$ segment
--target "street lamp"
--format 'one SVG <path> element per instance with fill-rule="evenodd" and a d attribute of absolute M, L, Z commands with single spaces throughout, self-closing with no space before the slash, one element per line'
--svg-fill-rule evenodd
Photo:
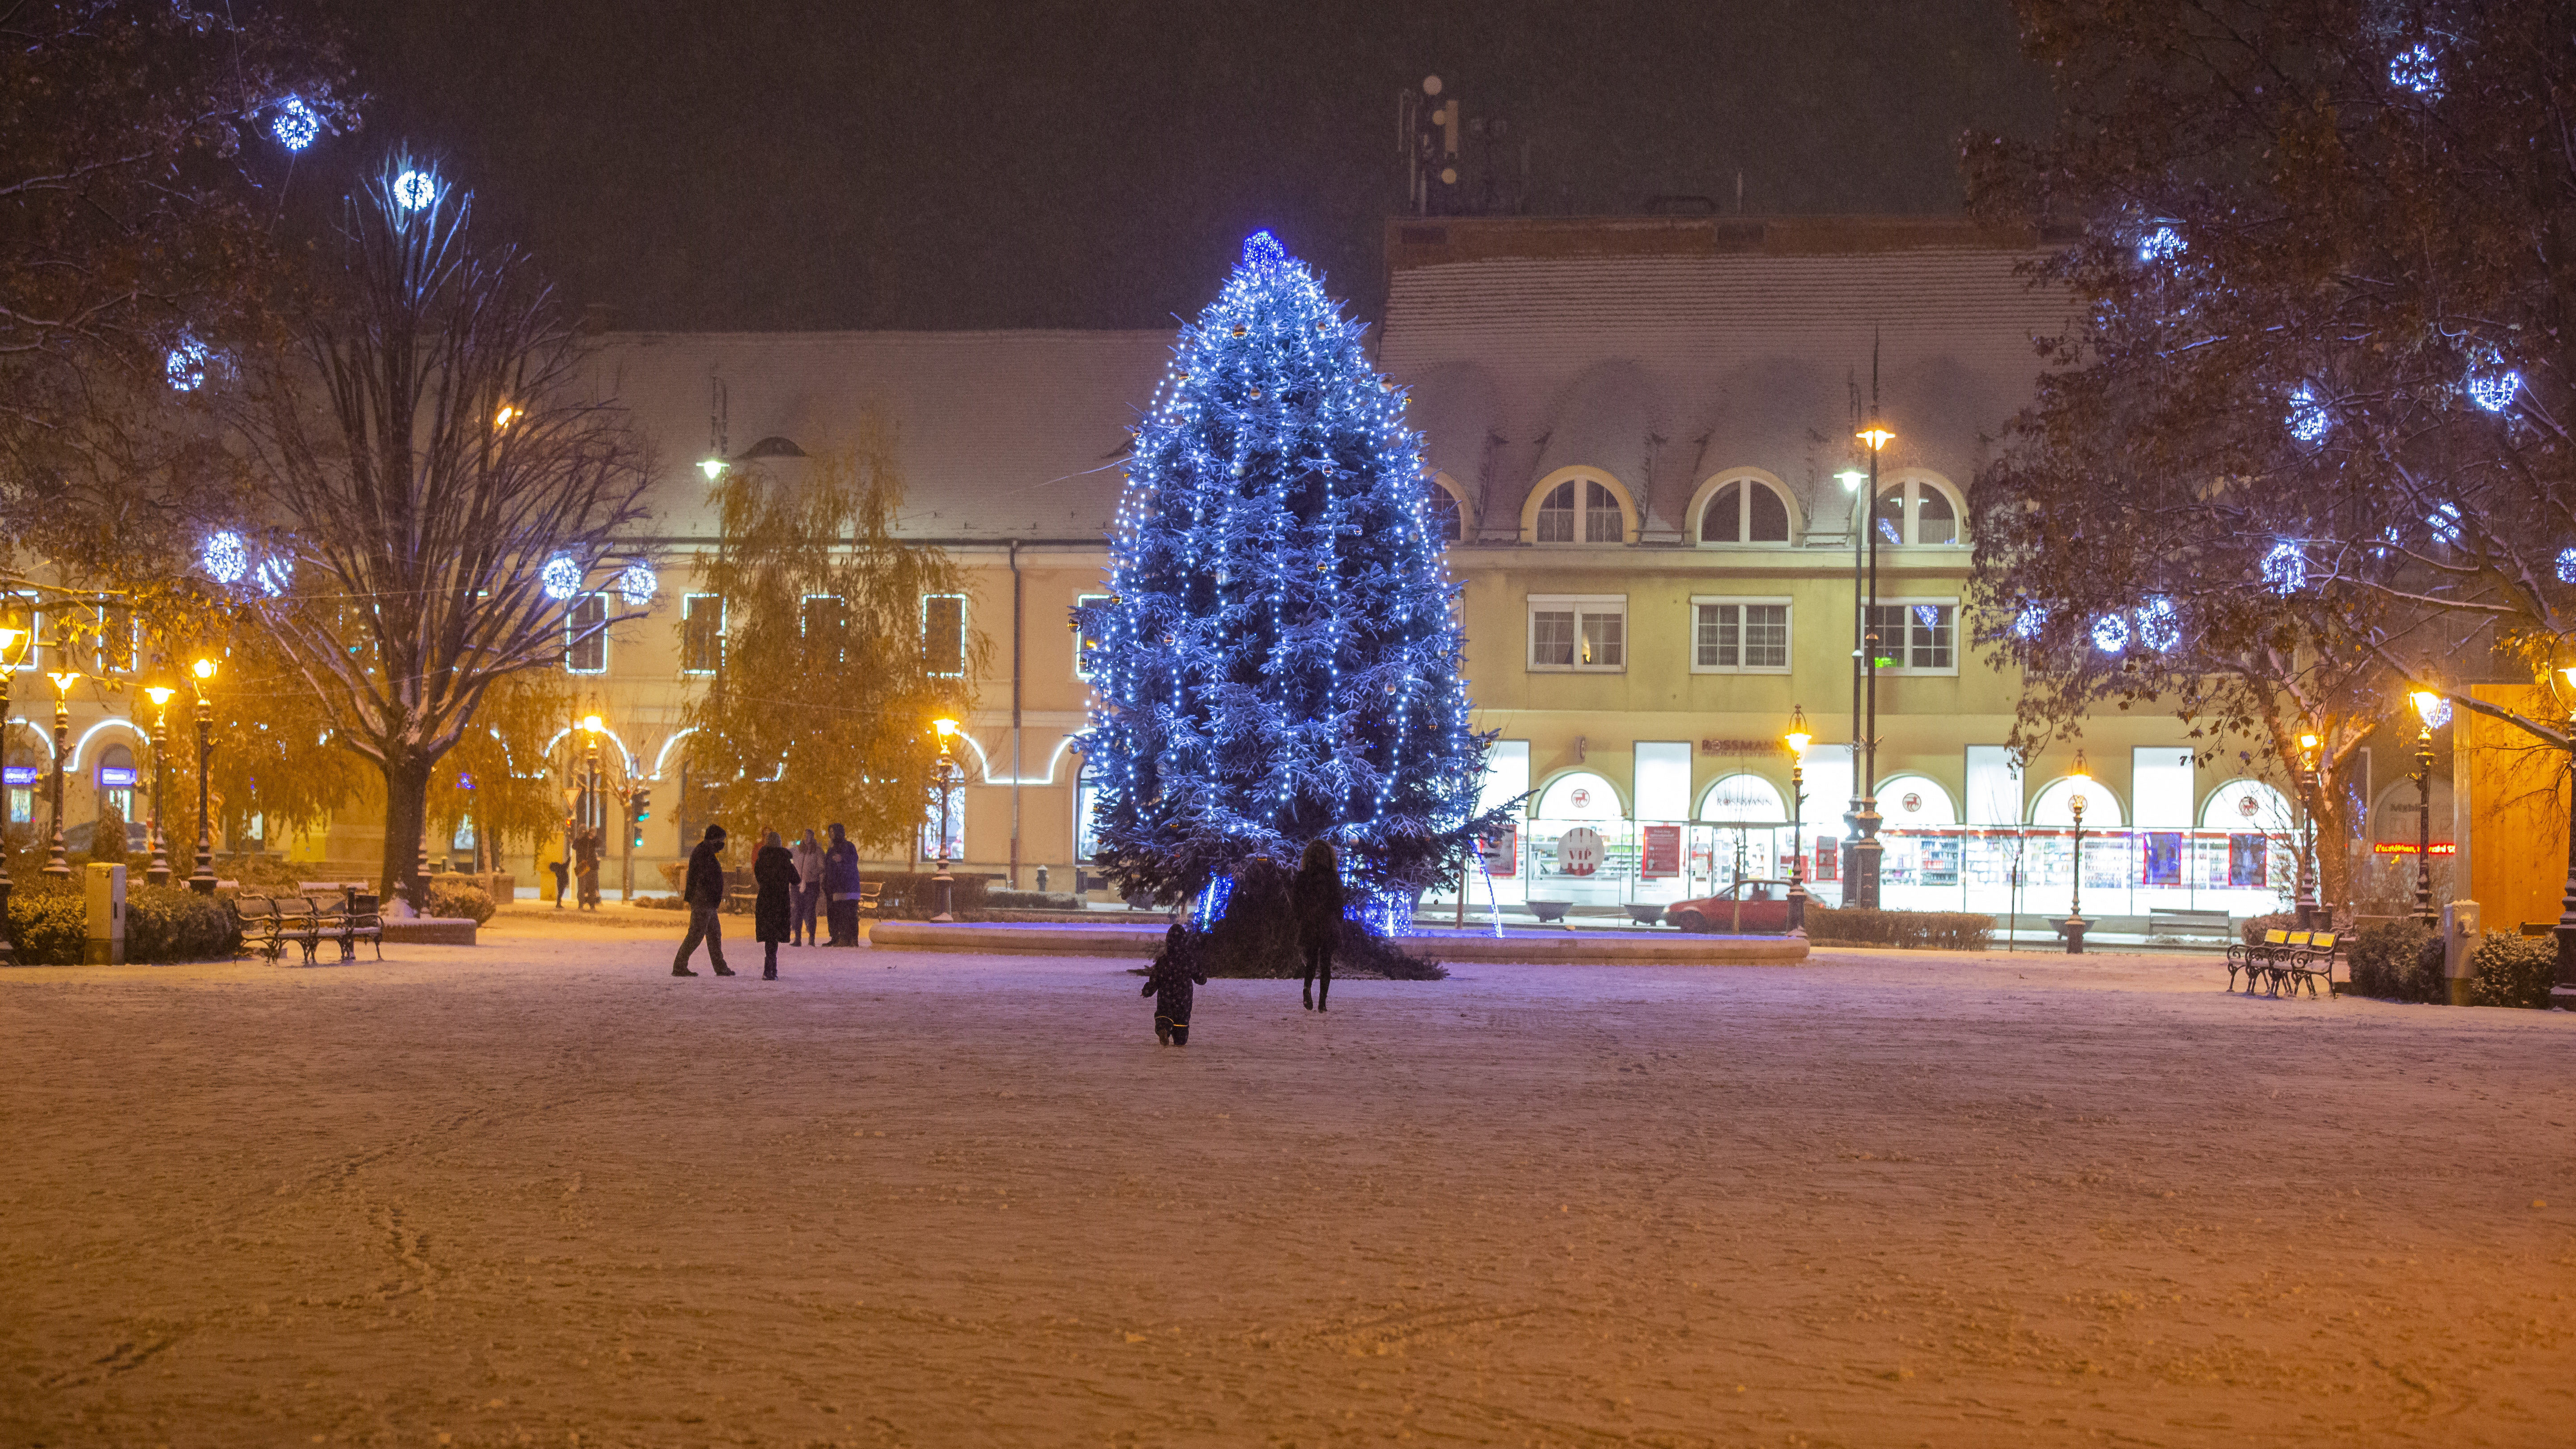
<path fill-rule="evenodd" d="M 2299 785 L 2303 820 L 2302 854 L 2296 906 L 2298 930 L 2312 930 L 2316 926 L 2318 875 L 2315 851 L 2314 818 L 2314 798 L 2317 786 L 2316 753 L 2321 740 L 2315 733 L 2303 733 L 2298 740 L 2301 752 Z"/>
<path fill-rule="evenodd" d="M 605 811 L 601 793 L 600 738 L 605 726 L 600 715 L 593 713 L 585 716 L 581 722 L 586 740 L 586 763 L 587 789 L 591 813 L 596 816 L 600 827 L 604 827 Z M 577 885 L 577 907 L 583 909 L 595 908 L 595 902 L 582 898 L 582 888 Z M 596 866 L 594 859 L 594 887 Z"/>
<path fill-rule="evenodd" d="M 2576 1008 L 2576 753 L 2570 756 L 2568 877 L 2562 901 L 2562 916 L 2556 930 L 2558 961 L 2553 996 L 2555 1005 Z M 2549 684 L 2569 716 L 2571 733 L 2576 733 L 2576 665 L 2551 671 Z M 5 904 L 5 875 L 0 875 L 0 904 Z"/>
<path fill-rule="evenodd" d="M 198 839 L 193 873 L 188 880 L 189 888 L 200 895 L 213 895 L 217 883 L 213 869 L 209 814 L 208 770 L 211 747 L 212 710 L 205 690 L 217 672 L 218 666 L 212 657 L 200 657 L 191 666 L 197 703 L 196 722 L 198 741 L 197 775 L 198 787 L 197 817 Z"/>
<path fill-rule="evenodd" d="M 146 883 L 156 886 L 167 886 L 170 877 L 164 821 L 167 785 L 166 749 L 167 741 L 167 704 L 176 691 L 168 686 L 153 686 L 144 691 L 158 709 L 151 736 L 155 772 L 150 822 L 151 858 L 145 874 Z"/>
<path fill-rule="evenodd" d="M 5 760 L 10 682 L 18 663 L 16 652 L 19 641 L 30 636 L 28 631 L 0 625 L 0 760 Z M 0 847 L 0 966 L 15 965 L 14 949 L 8 936 L 6 924 L 12 884 L 7 868 L 7 850 Z M 0 816 L 0 835 L 5 833 L 5 816 Z M 5 787 L 0 787 L 0 796 L 5 796 Z"/>
<path fill-rule="evenodd" d="M 932 919 L 943 922 L 953 921 L 953 880 L 950 873 L 950 815 L 955 765 L 952 754 L 952 741 L 959 727 L 956 719 L 943 717 L 933 722 L 940 744 L 940 757 L 937 769 L 941 804 L 936 883 L 938 887 L 940 910 Z"/>
<path fill-rule="evenodd" d="M 1791 803 L 1793 840 L 1792 873 L 1788 897 L 1789 935 L 1804 936 L 1809 896 L 1804 884 L 1802 823 L 1804 754 L 1814 738 L 1805 721 L 1802 706 L 1793 704 L 1792 728 L 1782 737 L 1793 754 Z"/>
<path fill-rule="evenodd" d="M 1861 809 L 1859 743 L 1863 737 L 1864 650 L 1866 639 L 1866 607 L 1863 590 L 1865 537 L 1868 527 L 1869 502 L 1861 491 L 1872 475 L 1867 471 L 1849 467 L 1835 476 L 1854 497 L 1851 528 L 1854 551 L 1854 625 L 1850 675 L 1852 763 L 1850 804 L 1844 815 L 1845 862 L 1839 887 L 1844 905 L 1855 904 L 1857 818 Z"/>
<path fill-rule="evenodd" d="M 2430 829 L 2429 788 L 2434 757 L 2432 744 L 2435 713 L 2443 703 L 2443 697 L 2435 691 L 2421 690 L 2411 693 L 2411 700 L 2419 717 L 2419 734 L 2416 758 L 2417 766 L 2419 838 L 2416 902 L 2418 918 L 2429 928 L 2436 923 L 2430 865 Z"/>
<path fill-rule="evenodd" d="M 1880 491 L 1880 454 L 1895 435 L 1875 420 L 1854 435 L 1870 449 L 1862 545 L 1856 545 L 1856 562 L 1861 547 L 1866 546 L 1867 600 L 1861 611 L 1862 670 L 1866 696 L 1865 723 L 1855 738 L 1860 754 L 1859 793 L 1850 819 L 1854 833 L 1853 877 L 1846 899 L 1866 909 L 1876 909 L 1881 905 L 1881 865 L 1884 847 L 1877 835 L 1883 820 L 1875 805 L 1875 774 L 1877 682 L 1880 653 L 1877 586 L 1879 548 L 1875 523 Z"/>
<path fill-rule="evenodd" d="M 64 823 L 65 787 L 70 740 L 68 708 L 68 690 L 83 677 L 77 670 L 48 673 L 57 691 L 54 726 L 53 775 L 51 798 L 52 828 L 51 857 L 41 873 L 49 877 L 67 879 L 71 874 L 65 851 Z"/>
<path fill-rule="evenodd" d="M 2082 862 L 2083 818 L 2088 801 L 2083 789 L 2091 783 L 2087 772 L 2084 754 L 2079 750 L 2069 781 L 2074 787 L 2069 803 L 2073 824 L 2073 865 L 2070 913 L 2064 924 L 2067 954 L 2082 954 L 2087 923 L 2081 918 L 2080 903 Z"/>

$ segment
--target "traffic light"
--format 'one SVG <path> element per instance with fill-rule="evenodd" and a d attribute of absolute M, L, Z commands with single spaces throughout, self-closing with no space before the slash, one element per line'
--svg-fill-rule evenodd
<path fill-rule="evenodd" d="M 650 818 L 650 791 L 648 786 L 638 784 L 633 787 L 629 807 L 631 820 L 640 823 Z"/>

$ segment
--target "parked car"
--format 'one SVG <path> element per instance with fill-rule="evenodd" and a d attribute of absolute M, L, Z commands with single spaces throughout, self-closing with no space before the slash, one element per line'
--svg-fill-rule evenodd
<path fill-rule="evenodd" d="M 1791 881 L 1748 879 L 1736 882 L 1714 895 L 1671 903 L 1663 919 L 1682 930 L 1734 933 L 1785 933 L 1789 928 L 1787 892 Z"/>

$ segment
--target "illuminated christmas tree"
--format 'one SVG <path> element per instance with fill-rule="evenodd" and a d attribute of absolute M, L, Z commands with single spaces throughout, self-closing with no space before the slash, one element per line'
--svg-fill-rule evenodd
<path fill-rule="evenodd" d="M 1433 515 L 1433 491 L 1399 393 L 1368 364 L 1361 325 L 1344 319 L 1315 276 L 1265 232 L 1254 234 L 1217 300 L 1179 334 L 1172 364 L 1138 427 L 1111 552 L 1109 601 L 1082 610 L 1085 663 L 1094 694 L 1083 750 L 1096 783 L 1097 863 L 1125 889 L 1174 900 L 1225 880 L 1256 855 L 1292 866 L 1308 841 L 1324 837 L 1343 851 L 1345 880 L 1384 900 L 1405 899 L 1452 869 L 1471 836 L 1495 824 L 1476 815 L 1488 738 L 1470 731 L 1452 583 Z"/>

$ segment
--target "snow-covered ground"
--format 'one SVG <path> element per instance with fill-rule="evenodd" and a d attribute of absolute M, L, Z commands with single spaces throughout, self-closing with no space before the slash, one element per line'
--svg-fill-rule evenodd
<path fill-rule="evenodd" d="M 669 978 L 667 937 L 605 924 L 510 921 L 477 948 L 396 947 L 384 966 L 18 969 L 0 986 L 0 1443 L 22 1444 L 1343 1444 L 2565 1444 L 2576 1439 L 2576 1016 L 2228 996 L 2210 958 L 1823 954 L 1800 969 L 1462 967 L 1445 983 L 1340 983 L 1328 1018 L 1300 1012 L 1294 983 L 1221 981 L 1201 990 L 1193 1045 L 1158 1049 L 1135 979 L 1112 962 L 796 950 L 781 981 Z"/>

